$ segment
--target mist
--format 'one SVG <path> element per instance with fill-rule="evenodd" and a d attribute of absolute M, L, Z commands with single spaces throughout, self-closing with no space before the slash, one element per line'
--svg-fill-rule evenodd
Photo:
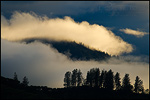
<path fill-rule="evenodd" d="M 29 85 L 39 85 L 51 87 L 55 88 L 59 88 L 63 87 L 63 82 L 64 76 L 67 71 L 71 71 L 74 69 L 81 69 L 82 72 L 85 79 L 88 70 L 89 71 L 92 68 L 100 68 L 100 70 L 104 70 L 103 69 L 107 70 L 112 69 L 113 73 L 119 72 L 121 75 L 121 80 L 124 76 L 126 72 L 130 75 L 131 83 L 132 84 L 134 84 L 135 78 L 137 76 L 139 76 L 143 81 L 145 89 L 149 88 L 149 65 L 148 63 L 140 62 L 136 62 L 135 58 L 133 62 L 129 62 L 125 61 L 123 57 L 120 59 L 113 59 L 113 58 L 106 62 L 88 61 L 73 61 L 71 60 L 66 56 L 60 53 L 49 45 L 46 45 L 36 41 L 30 44 L 21 43 L 17 42 L 11 42 L 7 40 L 3 39 L 1 39 L 1 75 L 9 78 L 13 78 L 14 71 L 15 72 L 16 72 L 20 81 L 22 81 L 24 76 L 26 76 L 29 80 Z"/>
<path fill-rule="evenodd" d="M 53 40 L 58 41 L 75 41 L 78 43 L 82 42 L 82 43 L 91 48 L 94 48 L 101 51 L 106 52 L 111 55 L 120 55 L 124 53 L 129 53 L 133 51 L 133 49 L 132 45 L 123 40 L 121 37 L 115 35 L 112 31 L 108 29 L 104 26 L 96 24 L 91 25 L 86 21 L 82 21 L 81 23 L 77 22 L 74 21 L 71 17 L 67 16 L 62 19 L 60 18 L 49 18 L 46 16 L 39 16 L 33 12 L 28 13 L 22 12 L 14 12 L 10 19 L 6 19 L 2 14 L 1 17 L 1 37 L 2 39 L 6 39 L 10 41 L 20 41 L 25 39 L 38 38 Z"/>

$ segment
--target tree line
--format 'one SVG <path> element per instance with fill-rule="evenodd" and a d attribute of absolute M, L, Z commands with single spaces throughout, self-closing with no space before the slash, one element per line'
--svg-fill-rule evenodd
<path fill-rule="evenodd" d="M 24 76 L 21 84 L 25 86 L 28 86 L 29 82 L 27 77 L 25 76 Z M 18 77 L 16 73 L 17 72 L 14 72 L 14 76 L 13 79 L 19 84 L 20 84 L 20 80 L 19 82 Z"/>
<path fill-rule="evenodd" d="M 113 70 L 112 72 L 111 68 L 109 71 L 103 70 L 102 69 L 101 73 L 99 68 L 94 68 L 90 69 L 90 71 L 88 71 L 85 79 L 83 78 L 82 73 L 80 69 L 78 70 L 79 69 L 74 69 L 72 72 L 68 71 L 65 73 L 64 82 L 64 87 L 68 88 L 69 87 L 87 86 L 91 87 L 104 88 L 110 90 L 115 90 L 119 91 L 120 90 L 128 92 L 143 93 L 144 91 L 143 81 L 138 77 L 140 76 L 136 76 L 135 82 L 134 85 L 131 85 L 129 74 L 125 74 L 125 75 L 122 80 L 122 82 L 121 83 L 120 73 L 117 72 L 114 76 Z"/>

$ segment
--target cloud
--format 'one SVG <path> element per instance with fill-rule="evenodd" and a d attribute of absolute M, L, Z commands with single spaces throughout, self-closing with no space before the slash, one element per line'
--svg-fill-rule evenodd
<path fill-rule="evenodd" d="M 10 41 L 19 41 L 24 39 L 33 38 L 41 38 L 59 41 L 76 41 L 77 43 L 81 42 L 90 47 L 99 50 L 106 52 L 112 55 L 120 55 L 123 53 L 129 53 L 133 51 L 132 45 L 122 40 L 119 36 L 115 36 L 115 34 L 114 33 L 103 26 L 101 24 L 100 26 L 96 24 L 90 25 L 88 22 L 84 21 L 80 23 L 79 22 L 75 22 L 72 18 L 66 16 L 64 19 L 57 18 L 53 19 L 49 19 L 49 18 L 45 16 L 43 17 L 39 16 L 34 13 L 27 13 L 19 12 L 15 12 L 12 16 L 10 20 L 6 20 L 6 18 L 5 17 L 1 15 L 1 38 L 6 39 Z"/>
<path fill-rule="evenodd" d="M 149 33 L 145 32 L 139 31 L 138 30 L 134 30 L 127 28 L 125 29 L 121 29 L 119 30 L 127 34 L 134 35 L 138 37 L 141 37 Z"/>
<path fill-rule="evenodd" d="M 122 59 L 124 58 L 118 59 L 110 59 L 106 64 L 106 62 L 86 61 L 73 61 L 69 60 L 66 56 L 60 53 L 49 45 L 45 45 L 39 42 L 34 42 L 30 44 L 26 44 L 17 42 L 10 42 L 6 40 L 2 39 L 1 40 L 1 75 L 6 77 L 13 78 L 13 75 L 15 71 L 18 75 L 19 80 L 22 81 L 24 76 L 25 76 L 29 79 L 30 85 L 47 85 L 45 86 L 56 88 L 63 87 L 63 81 L 65 73 L 65 72 L 70 71 L 77 68 L 77 69 L 81 69 L 81 70 L 85 79 L 87 72 L 88 71 L 92 68 L 100 68 L 100 70 L 104 69 L 107 70 L 112 69 L 113 72 L 114 70 L 114 74 L 118 71 L 121 75 L 121 80 L 124 76 L 126 72 L 130 75 L 131 83 L 134 84 L 135 78 L 137 76 L 138 76 L 142 79 L 144 83 L 145 89 L 149 88 L 149 64 L 147 63 L 135 62 L 137 61 L 131 62 L 127 62 Z M 131 59 L 132 60 L 133 56 Z"/>

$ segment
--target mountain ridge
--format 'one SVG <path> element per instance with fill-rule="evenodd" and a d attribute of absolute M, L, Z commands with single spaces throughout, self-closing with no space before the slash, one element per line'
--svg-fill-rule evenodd
<path fill-rule="evenodd" d="M 101 51 L 95 50 L 97 49 L 92 49 L 86 46 L 82 43 L 79 43 L 79 44 L 74 41 L 70 42 L 66 41 L 58 41 L 60 42 L 52 40 L 40 39 L 26 39 L 21 42 L 23 42 L 28 43 L 26 44 L 31 43 L 35 41 L 38 41 L 44 44 L 48 45 L 50 44 L 53 48 L 57 49 L 58 52 L 63 54 L 67 56 L 69 57 L 67 58 L 71 58 L 70 59 L 75 61 L 76 60 L 87 60 L 85 61 L 93 60 L 100 61 L 109 59 L 112 56 L 107 53 Z"/>

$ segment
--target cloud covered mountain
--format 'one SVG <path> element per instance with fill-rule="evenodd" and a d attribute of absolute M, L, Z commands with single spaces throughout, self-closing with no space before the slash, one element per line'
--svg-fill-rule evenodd
<path fill-rule="evenodd" d="M 26 42 L 27 44 L 29 43 L 33 43 L 31 42 L 37 41 L 42 42 L 44 44 L 50 45 L 54 48 L 57 49 L 58 52 L 64 54 L 70 58 L 72 60 L 94 60 L 98 61 L 105 60 L 111 57 L 109 54 L 101 51 L 99 51 L 95 49 L 90 48 L 87 46 L 86 46 L 82 43 L 77 44 L 75 41 L 71 42 L 65 41 L 57 42 L 59 41 L 52 41 L 44 39 L 27 39 L 22 41 Z"/>

